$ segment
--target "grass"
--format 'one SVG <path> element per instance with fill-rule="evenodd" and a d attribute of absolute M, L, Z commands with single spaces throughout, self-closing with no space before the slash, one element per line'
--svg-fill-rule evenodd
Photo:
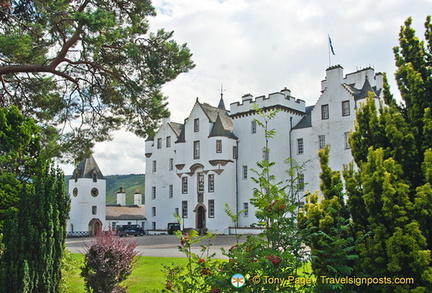
<path fill-rule="evenodd" d="M 187 264 L 187 258 L 159 257 L 139 256 L 136 266 L 129 278 L 121 285 L 129 287 L 127 288 L 129 293 L 161 292 L 165 287 L 165 274 L 162 270 L 164 265 L 179 264 Z M 71 254 L 75 264 L 73 270 L 67 283 L 68 287 L 66 293 L 78 293 L 85 292 L 84 280 L 80 275 L 80 267 L 83 266 L 84 258 L 84 254 Z M 312 271 L 310 262 L 300 269 L 299 275 L 309 276 Z"/>
<path fill-rule="evenodd" d="M 156 257 L 140 256 L 136 265 L 136 266 L 131 275 L 122 285 L 127 286 L 129 293 L 157 292 L 161 292 L 164 287 L 165 276 L 162 270 L 164 264 L 168 265 L 173 263 L 180 264 L 188 262 L 186 258 Z M 80 275 L 80 268 L 83 264 L 84 258 L 84 254 L 71 254 L 76 262 L 76 265 L 68 282 L 68 288 L 67 293 L 76 293 L 85 292 L 84 280 Z"/>

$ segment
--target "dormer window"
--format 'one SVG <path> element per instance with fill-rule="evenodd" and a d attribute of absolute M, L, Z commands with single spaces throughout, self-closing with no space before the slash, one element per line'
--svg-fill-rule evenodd
<path fill-rule="evenodd" d="M 96 172 L 93 172 L 92 176 L 93 182 L 97 182 L 97 176 Z"/>

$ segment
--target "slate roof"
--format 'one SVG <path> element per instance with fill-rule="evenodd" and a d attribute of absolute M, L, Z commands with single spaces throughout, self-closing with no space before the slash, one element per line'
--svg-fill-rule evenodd
<path fill-rule="evenodd" d="M 216 121 L 217 117 L 220 116 L 221 121 L 224 128 L 224 129 L 232 131 L 233 129 L 233 124 L 232 120 L 228 115 L 226 110 L 215 107 L 212 106 L 206 103 L 199 103 L 199 104 L 211 123 L 217 122 Z"/>
<path fill-rule="evenodd" d="M 358 89 L 353 86 L 355 85 L 349 85 L 345 84 L 345 86 L 353 96 L 356 100 L 363 99 L 367 98 L 370 91 L 371 92 L 376 96 L 379 96 L 381 91 L 381 89 L 377 90 L 376 86 L 372 87 L 367 77 L 361 89 Z"/>
<path fill-rule="evenodd" d="M 106 220 L 146 220 L 145 213 L 145 206 L 129 205 L 130 206 L 111 205 L 107 205 L 106 208 Z"/>
<path fill-rule="evenodd" d="M 294 129 L 298 129 L 311 127 L 312 125 L 312 111 L 314 107 L 315 106 L 307 106 L 305 110 L 305 114 L 301 120 L 292 128 Z"/>
<path fill-rule="evenodd" d="M 96 178 L 99 179 L 105 179 L 92 154 L 89 158 L 85 159 L 81 162 L 78 165 L 75 169 L 73 173 L 73 178 L 93 178 L 93 175 L 96 174 Z"/>
<path fill-rule="evenodd" d="M 225 129 L 222 123 L 222 118 L 221 120 L 220 115 L 218 115 L 216 120 L 214 123 L 211 131 L 209 137 L 213 137 L 218 136 L 226 137 L 234 139 L 238 139 L 238 137 L 230 130 Z"/>
<path fill-rule="evenodd" d="M 168 124 L 175 133 L 177 136 L 177 138 L 180 134 L 183 128 L 183 124 L 178 123 L 174 122 L 169 122 Z"/>

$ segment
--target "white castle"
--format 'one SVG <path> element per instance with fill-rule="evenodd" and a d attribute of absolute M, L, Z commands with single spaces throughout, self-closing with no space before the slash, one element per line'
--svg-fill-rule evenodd
<path fill-rule="evenodd" d="M 271 171 L 280 180 L 288 179 L 285 171 L 290 167 L 284 163 L 288 157 L 305 167 L 298 176 L 298 180 L 307 184 L 304 192 L 319 190 L 320 174 L 318 151 L 326 145 L 330 146 L 330 167 L 335 170 L 342 170 L 343 165 L 353 161 L 347 138 L 354 125 L 356 108 L 372 92 L 378 103 L 382 95 L 383 75 L 379 73 L 375 74 L 374 69 L 367 68 L 345 75 L 341 66 L 336 66 L 326 69 L 326 78 L 321 82 L 322 94 L 315 105 L 307 107 L 304 101 L 293 97 L 288 89 L 265 96 L 254 97 L 245 94 L 240 102 L 231 103 L 229 110 L 225 109 L 222 95 L 218 108 L 202 102 L 197 99 L 190 114 L 182 124 L 165 119 L 154 137 L 147 137 L 145 151 L 146 159 L 145 210 L 147 225 L 146 230 L 165 230 L 168 223 L 176 221 L 175 213 L 182 218 L 182 227 L 227 234 L 234 223 L 224 210 L 227 203 L 234 213 L 241 211 L 237 226 L 252 231 L 256 221 L 254 207 L 249 203 L 254 190 L 258 186 L 251 179 L 252 173 L 251 169 L 256 167 L 256 162 L 262 160 L 268 156 L 270 161 L 277 162 Z M 278 109 L 277 115 L 268 122 L 268 128 L 276 131 L 275 137 L 269 141 L 268 150 L 265 145 L 264 129 L 258 126 L 255 119 L 262 119 L 253 108 L 254 104 L 265 111 Z"/>

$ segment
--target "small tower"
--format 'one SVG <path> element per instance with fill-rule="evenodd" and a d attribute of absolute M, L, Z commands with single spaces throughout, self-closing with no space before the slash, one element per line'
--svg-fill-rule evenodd
<path fill-rule="evenodd" d="M 124 206 L 126 205 L 126 194 L 122 187 L 120 187 L 120 189 L 118 193 L 117 194 L 117 205 Z"/>
<path fill-rule="evenodd" d="M 92 156 L 80 162 L 74 171 L 72 176 L 69 181 L 69 195 L 71 199 L 71 207 L 67 230 L 69 235 L 79 236 L 94 235 L 103 230 L 105 226 L 106 208 L 106 181 L 93 156 Z"/>

